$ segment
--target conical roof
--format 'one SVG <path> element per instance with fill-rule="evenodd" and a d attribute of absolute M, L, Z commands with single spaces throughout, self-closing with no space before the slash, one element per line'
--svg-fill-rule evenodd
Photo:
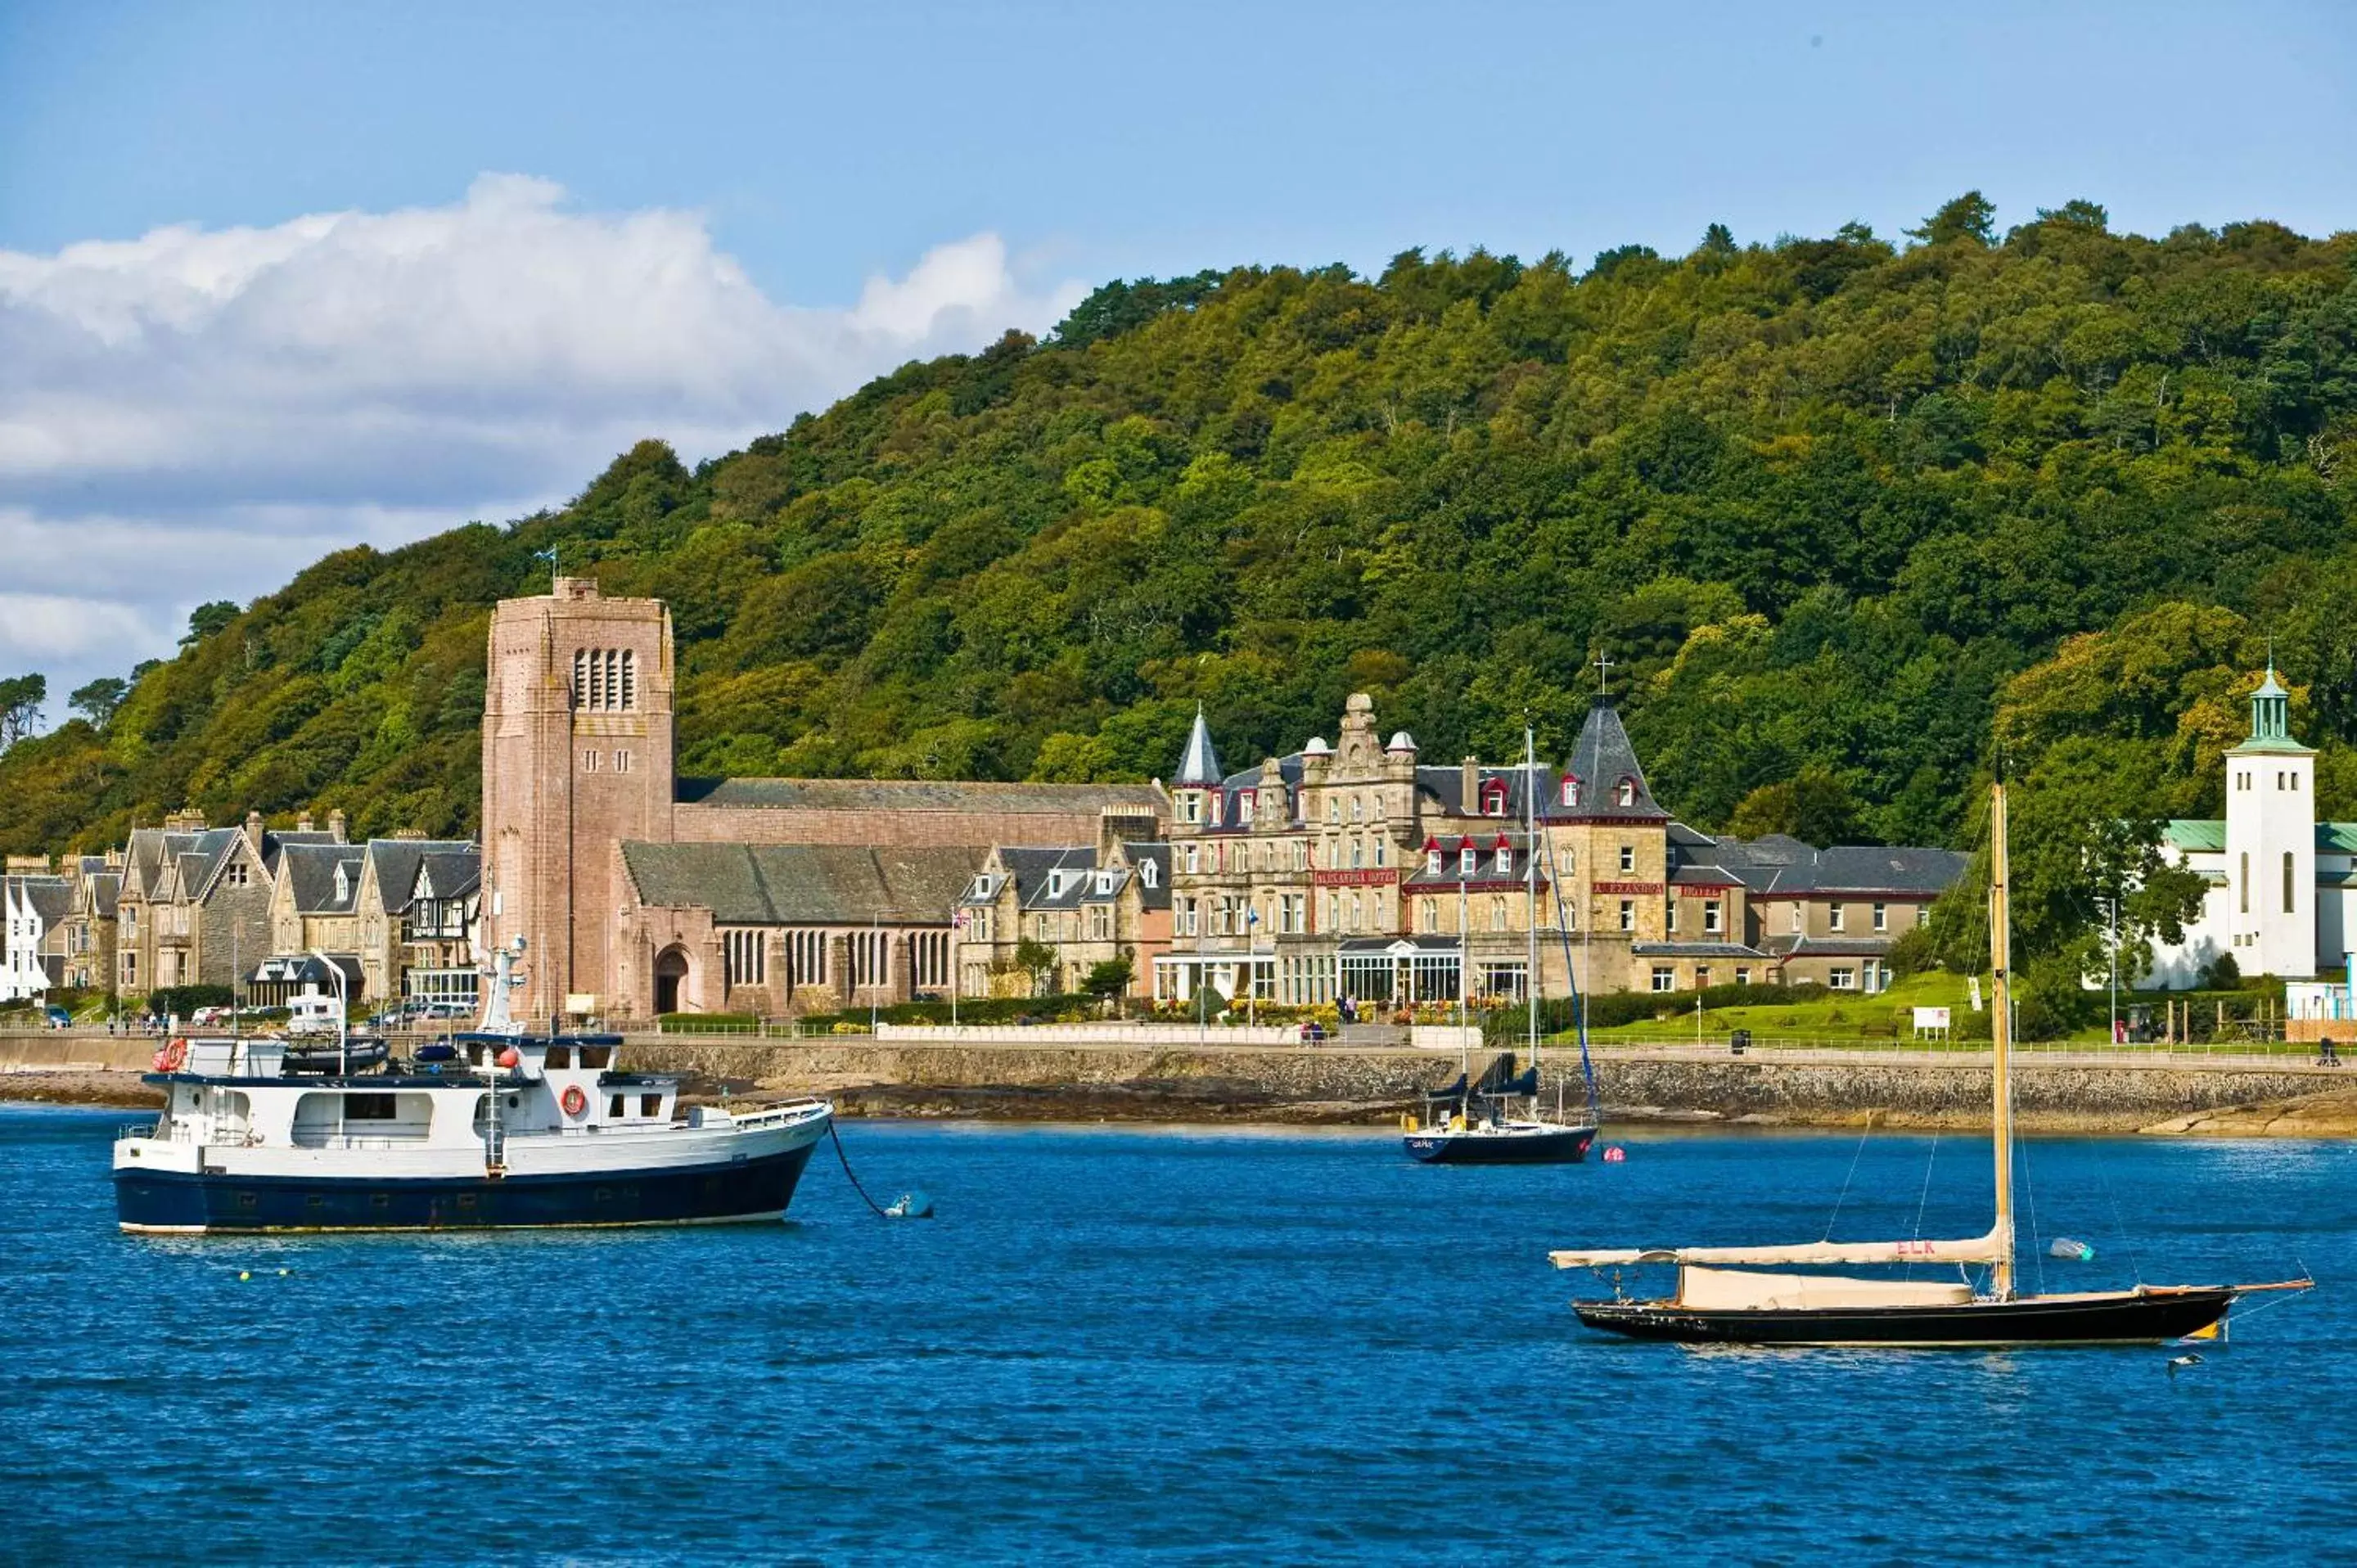
<path fill-rule="evenodd" d="M 1201 705 L 1199 704 L 1185 750 L 1173 783 L 1180 787 L 1215 788 L 1222 781 L 1223 774 Z"/>
<path fill-rule="evenodd" d="M 1596 695 L 1566 768 L 1582 785 L 1579 803 L 1575 807 L 1558 806 L 1558 811 L 1577 817 L 1640 821 L 1665 821 L 1668 814 L 1655 802 L 1630 738 L 1609 696 Z M 1632 786 L 1625 804 L 1621 796 L 1624 780 Z"/>

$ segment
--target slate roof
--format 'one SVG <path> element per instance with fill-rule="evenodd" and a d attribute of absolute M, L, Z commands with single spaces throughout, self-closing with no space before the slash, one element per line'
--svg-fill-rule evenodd
<path fill-rule="evenodd" d="M 803 808 L 856 811 L 932 811 L 986 813 L 1100 811 L 1110 807 L 1161 815 L 1168 808 L 1162 793 L 1150 785 L 1006 783 L 962 781 L 779 779 L 682 779 L 676 793 L 680 802 L 724 808 Z"/>
<path fill-rule="evenodd" d="M 453 853 L 476 854 L 476 847 L 470 841 L 409 839 L 371 839 L 364 848 L 376 876 L 379 897 L 388 914 L 405 913 L 413 896 L 418 866 L 429 855 Z"/>
<path fill-rule="evenodd" d="M 1171 866 L 1171 845 L 1167 843 L 1125 843 L 1122 846 L 1125 856 L 1139 873 L 1141 908 L 1147 909 L 1168 909 L 1171 905 L 1170 877 Z M 1155 866 L 1152 882 L 1146 881 L 1143 872 L 1148 863 Z"/>
<path fill-rule="evenodd" d="M 63 876 L 38 875 L 20 875 L 7 879 L 16 886 L 18 901 L 41 918 L 45 930 L 55 928 L 72 913 L 73 887 L 71 882 Z"/>
<path fill-rule="evenodd" d="M 440 901 L 464 898 L 478 891 L 481 878 L 480 854 L 473 845 L 458 849 L 437 849 L 419 858 L 419 876 L 414 880 L 411 901 L 420 886 L 430 882 L 431 897 Z"/>
<path fill-rule="evenodd" d="M 1907 897 L 1933 897 L 1961 877 L 1969 861 L 1965 854 L 1943 849 L 1860 845 L 1834 846 L 1821 851 L 1784 835 L 1768 835 L 1752 842 L 1728 837 L 1713 840 L 1709 848 L 1683 849 L 1673 880 L 1689 882 L 1699 879 L 1696 874 L 1722 873 L 1759 896 L 1780 897 L 1889 894 Z"/>
<path fill-rule="evenodd" d="M 287 882 L 296 913 L 306 916 L 350 915 L 355 908 L 363 866 L 363 846 L 330 843 L 289 843 L 280 853 L 280 876 Z M 344 874 L 342 896 L 339 898 L 335 874 L 340 866 Z"/>
<path fill-rule="evenodd" d="M 109 869 L 89 873 L 84 879 L 84 886 L 88 888 L 92 914 L 102 920 L 115 918 L 123 875 L 120 871 Z"/>
<path fill-rule="evenodd" d="M 731 925 L 946 925 L 952 909 L 985 860 L 987 851 L 973 846 L 888 848 L 840 844 L 748 845 L 715 843 L 663 843 L 627 841 L 621 846 L 627 872 L 640 901 L 649 906 L 709 908 L 716 923 Z"/>
<path fill-rule="evenodd" d="M 1555 815 L 1591 821 L 1664 822 L 1669 814 L 1654 800 L 1631 743 L 1610 699 L 1600 694 L 1593 700 L 1565 770 L 1578 779 L 1584 788 L 1579 807 L 1556 806 Z M 1624 779 L 1634 783 L 1633 801 L 1625 806 L 1619 803 L 1619 789 Z"/>
<path fill-rule="evenodd" d="M 1878 957 L 1891 951 L 1894 939 L 1888 937 L 1826 937 L 1788 936 L 1769 938 L 1764 944 L 1769 951 L 1782 959 L 1823 957 Z"/>
<path fill-rule="evenodd" d="M 1211 787 L 1222 783 L 1222 772 L 1202 708 L 1200 703 L 1173 782 L 1176 786 Z"/>

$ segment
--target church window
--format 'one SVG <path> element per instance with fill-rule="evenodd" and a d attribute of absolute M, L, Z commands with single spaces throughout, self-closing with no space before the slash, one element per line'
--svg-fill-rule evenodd
<path fill-rule="evenodd" d="M 2239 912 L 2244 914 L 2250 913 L 2250 873 L 2249 855 L 2247 852 L 2242 852 L 2239 856 Z"/>
<path fill-rule="evenodd" d="M 2282 857 L 2283 909 L 2286 914 L 2295 913 L 2295 877 L 2296 865 L 2294 854 L 2287 851 Z"/>
<path fill-rule="evenodd" d="M 1625 778 L 1620 781 L 1618 791 L 1618 804 L 1624 808 L 1635 805 L 1636 788 L 1633 780 Z"/>

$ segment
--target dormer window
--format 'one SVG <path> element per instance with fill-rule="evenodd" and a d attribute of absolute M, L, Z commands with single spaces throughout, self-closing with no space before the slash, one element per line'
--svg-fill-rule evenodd
<path fill-rule="evenodd" d="M 1426 869 L 1428 874 L 1437 874 L 1441 871 L 1442 853 L 1437 844 L 1427 848 Z"/>
<path fill-rule="evenodd" d="M 1636 802 L 1636 786 L 1633 779 L 1624 777 L 1620 782 L 1617 794 L 1617 803 L 1622 807 L 1633 807 Z"/>
<path fill-rule="evenodd" d="M 1142 862 L 1139 867 L 1139 875 L 1144 886 L 1150 888 L 1157 886 L 1157 865 L 1155 861 L 1149 859 Z"/>
<path fill-rule="evenodd" d="M 350 900 L 350 889 L 347 871 L 343 865 L 339 865 L 335 868 L 334 886 L 335 889 L 334 896 L 336 903 L 341 904 Z"/>
<path fill-rule="evenodd" d="M 1053 898 L 1060 897 L 1064 890 L 1064 874 L 1060 871 L 1054 871 L 1049 874 L 1049 897 Z"/>
<path fill-rule="evenodd" d="M 1460 848 L 1458 859 L 1458 868 L 1461 875 L 1470 875 L 1478 869 L 1478 851 L 1469 843 Z"/>
<path fill-rule="evenodd" d="M 1480 811 L 1484 816 L 1503 817 L 1506 811 L 1507 791 L 1505 785 L 1500 781 L 1492 781 L 1483 786 L 1480 792 Z"/>
<path fill-rule="evenodd" d="M 1577 808 L 1581 804 L 1582 799 L 1581 782 L 1576 776 L 1566 775 L 1562 779 L 1561 790 L 1561 803 L 1566 807 Z"/>
<path fill-rule="evenodd" d="M 1248 825 L 1254 821 L 1255 796 L 1250 792 L 1245 792 L 1238 798 L 1238 823 Z"/>
<path fill-rule="evenodd" d="M 1511 846 L 1501 843 L 1497 848 L 1495 855 L 1495 870 L 1501 875 L 1512 875 L 1513 855 Z"/>

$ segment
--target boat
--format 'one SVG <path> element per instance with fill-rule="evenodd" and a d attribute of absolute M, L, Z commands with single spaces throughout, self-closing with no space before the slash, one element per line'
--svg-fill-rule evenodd
<path fill-rule="evenodd" d="M 1541 1101 L 1538 959 L 1538 870 L 1534 737 L 1526 726 L 1524 880 L 1526 884 L 1528 950 L 1525 993 L 1529 1067 L 1516 1075 L 1512 1056 L 1501 1058 L 1478 1083 L 1470 1081 L 1469 1062 L 1451 1088 L 1426 1096 L 1426 1116 L 1410 1119 L 1402 1137 L 1405 1153 L 1420 1163 L 1440 1165 L 1537 1165 L 1582 1163 L 1598 1133 L 1594 1075 L 1587 1058 L 1583 1007 L 1579 1039 L 1589 1114 L 1583 1120 L 1566 1119 L 1558 1085 L 1554 1116 L 1548 1117 Z M 1460 1011 L 1468 970 L 1460 955 L 1458 989 Z M 1561 927 L 1561 889 L 1555 884 Z M 1436 1103 L 1454 1107 L 1435 1114 Z"/>
<path fill-rule="evenodd" d="M 1572 1304 L 1578 1319 L 1595 1329 L 1638 1339 L 1705 1345 L 1998 1348 L 2040 1345 L 2157 1344 L 2218 1334 L 2237 1300 L 2257 1293 L 2310 1289 L 2311 1278 L 2254 1284 L 2160 1285 L 2139 1283 L 2128 1289 L 2026 1294 L 2016 1290 L 2016 1240 L 2012 1195 L 2011 1035 L 2006 794 L 2001 780 L 1993 788 L 1991 909 L 1994 1221 L 1987 1233 L 1975 1238 L 1783 1245 L 1555 1251 L 1549 1255 L 1558 1268 L 1600 1270 L 1665 1264 L 1678 1269 L 1675 1294 L 1653 1300 L 1580 1300 Z M 1956 1264 L 1958 1280 L 1861 1277 L 1782 1270 L 1837 1266 Z M 1977 1285 L 1965 1270 L 1986 1269 Z"/>
<path fill-rule="evenodd" d="M 446 1059 L 390 1064 L 380 1072 L 293 1073 L 285 1040 L 252 1037 L 172 1041 L 144 1080 L 163 1090 L 166 1105 L 155 1122 L 126 1128 L 113 1147 L 118 1225 L 127 1232 L 180 1234 L 654 1225 L 779 1220 L 786 1211 L 809 1158 L 832 1129 L 833 1105 L 816 1099 L 759 1107 L 679 1106 L 676 1077 L 619 1070 L 618 1034 L 529 1034 L 505 1015 L 521 940 L 500 953 L 482 1029 L 452 1036 Z"/>

